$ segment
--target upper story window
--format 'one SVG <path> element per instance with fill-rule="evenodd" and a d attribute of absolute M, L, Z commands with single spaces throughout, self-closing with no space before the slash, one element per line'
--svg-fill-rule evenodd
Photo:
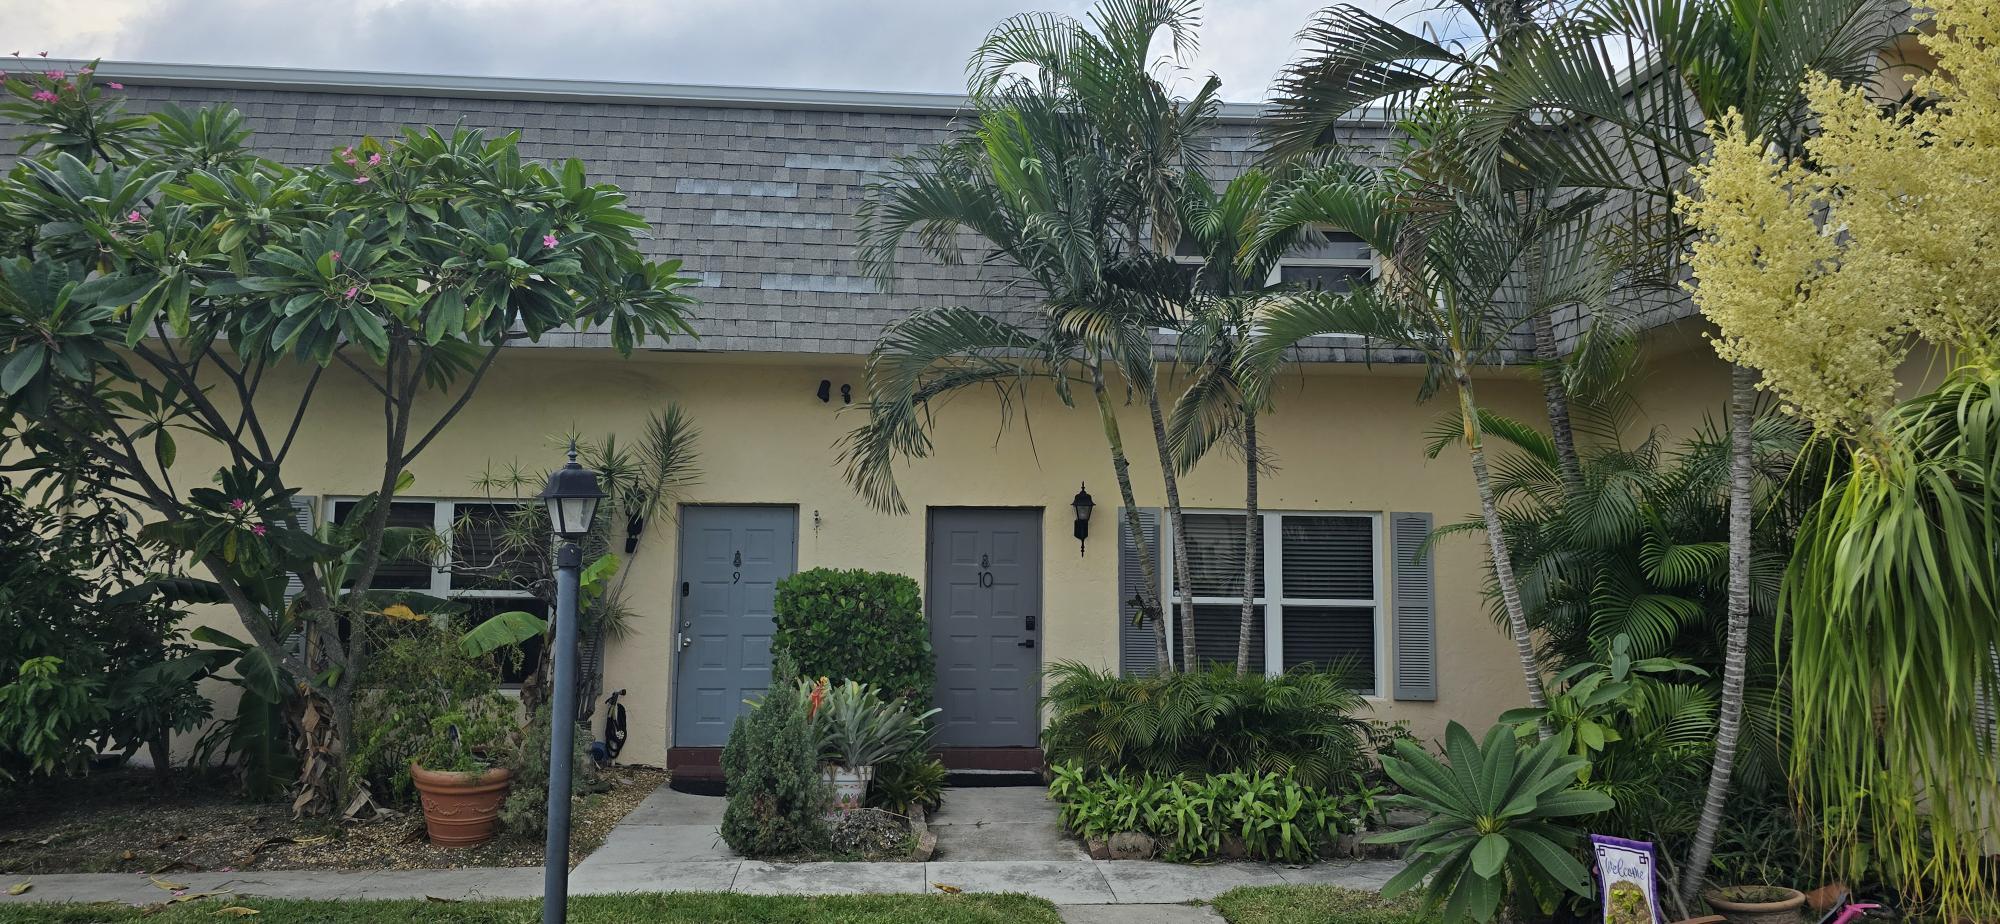
<path fill-rule="evenodd" d="M 1256 538 L 1258 564 L 1254 581 L 1251 669 L 1275 674 L 1308 664 L 1321 668 L 1345 667 L 1362 693 L 1379 694 L 1383 611 L 1379 566 L 1379 518 L 1371 514 L 1292 513 L 1262 512 Z M 1184 513 L 1189 574 L 1195 606 L 1195 627 L 1198 656 L 1205 663 L 1234 663 L 1241 624 L 1245 533 L 1242 513 Z M 1174 612 L 1180 598 L 1170 534 L 1160 544 L 1168 560 L 1163 570 L 1169 611 Z M 1170 635 L 1178 631 L 1177 617 L 1168 620 Z"/>
<path fill-rule="evenodd" d="M 428 529 L 444 539 L 436 559 L 383 559 L 370 586 L 379 590 L 412 590 L 455 601 L 467 610 L 460 618 L 469 627 L 503 612 L 518 610 L 549 618 L 548 606 L 530 589 L 529 563 L 509 554 L 504 538 L 510 519 L 526 509 L 524 502 L 489 500 L 398 500 L 391 503 L 388 526 Z M 522 657 L 501 659 L 501 687 L 517 689 L 541 658 L 543 642 L 539 637 L 522 644 Z M 353 512 L 356 500 L 335 500 L 330 513 L 334 522 L 344 522 Z"/>
<path fill-rule="evenodd" d="M 1358 236 L 1344 232 L 1327 230 L 1321 232 L 1321 241 L 1293 246 L 1272 268 L 1263 283 L 1269 286 L 1282 285 L 1327 292 L 1346 292 L 1379 274 L 1380 263 L 1374 250 Z M 1184 238 L 1172 255 L 1175 262 L 1186 268 L 1191 283 L 1198 280 L 1200 291 L 1215 293 L 1221 288 L 1221 280 L 1202 271 L 1205 265 L 1204 257 L 1197 243 Z M 1173 334 L 1171 329 L 1162 329 L 1162 333 Z M 1347 336 L 1336 333 L 1320 336 Z"/>

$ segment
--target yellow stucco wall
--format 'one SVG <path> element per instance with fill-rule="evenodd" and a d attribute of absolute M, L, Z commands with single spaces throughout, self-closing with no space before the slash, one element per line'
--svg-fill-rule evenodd
<path fill-rule="evenodd" d="M 943 409 L 935 457 L 904 467 L 900 480 L 913 513 L 898 517 L 872 511 L 844 482 L 835 444 L 861 413 L 840 410 L 839 385 L 863 389 L 859 359 L 644 353 L 623 361 L 606 352 L 526 349 L 508 353 L 461 416 L 414 466 L 413 497 L 478 497 L 473 480 L 491 464 L 545 467 L 561 461 L 549 437 L 563 431 L 636 436 L 648 413 L 670 401 L 680 401 L 701 429 L 701 479 L 689 502 L 795 505 L 799 511 L 798 564 L 898 571 L 924 580 L 926 506 L 1044 506 L 1044 658 L 1117 664 L 1115 483 L 1094 412 L 1063 407 L 1045 392 L 1003 433 L 993 398 L 965 395 Z M 1476 497 L 1462 451 L 1426 460 L 1424 432 L 1446 406 L 1416 404 L 1418 379 L 1414 368 L 1312 368 L 1287 377 L 1261 433 L 1278 467 L 1261 485 L 1265 509 L 1298 511 L 1430 511 L 1441 525 L 1476 512 Z M 1440 691 L 1436 704 L 1373 701 L 1377 717 L 1408 720 L 1419 736 L 1435 737 L 1449 718 L 1480 728 L 1525 698 L 1517 664 L 1480 598 L 1484 548 L 1471 538 L 1444 541 L 1436 554 Z M 627 688 L 632 734 L 622 760 L 660 764 L 670 740 L 676 535 L 670 524 L 648 528 L 626 591 L 626 603 L 639 614 L 628 637 L 610 647 L 605 666 L 607 688 Z M 374 489 L 381 455 L 379 401 L 350 373 L 337 367 L 329 372 L 287 472 L 292 483 L 315 495 L 353 495 Z M 1220 451 L 1182 483 L 1187 508 L 1241 508 L 1240 462 Z M 1122 418 L 1142 504 L 1159 505 L 1162 494 L 1144 407 L 1131 406 Z M 1539 413 L 1538 393 L 1526 379 L 1496 371 L 1483 387 L 1484 402 L 1524 418 Z M 1067 505 L 1081 482 L 1099 501 L 1086 553 L 1078 556 Z M 177 476 L 203 480 L 216 459 L 184 441 Z M 813 394 L 822 378 L 833 381 L 835 401 L 823 405 Z M 197 617 L 227 627 L 235 616 L 212 608 Z M 290 380 L 266 382 L 273 399 L 298 387 Z"/>

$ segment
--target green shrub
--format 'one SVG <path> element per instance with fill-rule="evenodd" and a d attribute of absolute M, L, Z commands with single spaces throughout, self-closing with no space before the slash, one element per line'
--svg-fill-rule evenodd
<path fill-rule="evenodd" d="M 879 686 L 887 698 L 908 703 L 917 713 L 930 706 L 936 671 L 919 586 L 911 577 L 890 573 L 820 568 L 799 572 L 778 583 L 776 590 L 774 650 L 791 655 L 803 677 L 861 681 Z"/>
<path fill-rule="evenodd" d="M 1273 678 L 1258 674 L 1239 676 L 1226 665 L 1205 671 L 1123 678 L 1073 662 L 1056 662 L 1047 671 L 1053 716 L 1042 738 L 1050 762 L 1072 761 L 1106 771 L 1194 776 L 1242 771 L 1287 774 L 1309 789 L 1342 786 L 1367 762 L 1369 726 L 1351 715 L 1365 705 L 1343 673 L 1299 669 Z"/>
<path fill-rule="evenodd" d="M 941 762 L 917 752 L 877 766 L 867 794 L 866 805 L 907 816 L 919 805 L 929 812 L 936 812 L 941 806 L 949 772 Z"/>
<path fill-rule="evenodd" d="M 1339 835 L 1357 830 L 1362 807 L 1352 793 L 1335 793 L 1303 786 L 1287 775 L 1271 773 L 1231 773 L 1194 777 L 1150 775 L 1093 775 L 1074 763 L 1055 765 L 1048 796 L 1060 803 L 1064 826 L 1085 838 L 1107 838 L 1118 833 L 1139 832 L 1159 840 L 1162 858 L 1183 863 L 1220 856 L 1224 838 L 1240 839 L 1246 856 L 1286 862 L 1308 862 L 1323 855 Z"/>
<path fill-rule="evenodd" d="M 778 655 L 770 685 L 758 706 L 737 718 L 721 758 L 727 786 L 727 800 L 720 835 L 735 852 L 750 857 L 780 856 L 825 847 L 826 833 L 822 815 L 831 797 L 820 774 L 817 746 L 807 714 L 797 692 L 796 669 L 788 657 Z"/>
<path fill-rule="evenodd" d="M 413 761 L 432 771 L 467 772 L 514 762 L 520 729 L 517 703 L 498 692 L 497 675 L 489 661 L 462 656 L 456 633 L 426 620 L 395 634 L 370 660 L 366 673 L 368 694 L 357 700 L 353 732 L 358 743 L 347 769 L 360 782 L 369 782 L 376 797 L 405 798 L 411 793 L 409 766 Z"/>
<path fill-rule="evenodd" d="M 546 833 L 552 726 L 550 706 L 543 704 L 523 730 L 511 788 L 501 810 L 502 823 L 510 836 L 522 838 L 538 837 Z M 572 747 L 572 791 L 577 794 L 600 791 L 604 788 L 589 753 L 591 735 L 580 725 Z"/>

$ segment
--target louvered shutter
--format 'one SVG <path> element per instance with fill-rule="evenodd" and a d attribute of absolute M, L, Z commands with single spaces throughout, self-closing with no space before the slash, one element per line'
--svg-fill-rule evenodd
<path fill-rule="evenodd" d="M 1436 701 L 1437 695 L 1434 565 L 1424 546 L 1433 526 L 1431 513 L 1391 513 L 1390 520 L 1394 684 L 1394 699 L 1405 701 Z"/>
<path fill-rule="evenodd" d="M 294 495 L 290 498 L 295 528 L 308 534 L 312 533 L 314 528 L 313 513 L 316 501 L 312 496 Z M 287 573 L 283 603 L 288 609 L 293 599 L 303 592 L 303 584 L 296 573 Z M 284 644 L 286 651 L 295 657 L 303 654 L 304 637 L 303 632 L 294 632 L 286 637 Z"/>
<path fill-rule="evenodd" d="M 1118 597 L 1116 608 L 1119 630 L 1120 670 L 1121 676 L 1141 676 L 1153 674 L 1159 668 L 1157 650 L 1152 627 L 1145 625 L 1134 625 L 1135 608 L 1132 602 L 1147 586 L 1139 546 L 1131 532 L 1129 518 L 1123 508 L 1118 513 Z M 1140 508 L 1137 513 L 1143 540 L 1150 547 L 1158 549 L 1159 513 L 1156 508 Z M 1157 595 L 1158 589 L 1152 587 L 1151 592 Z"/>

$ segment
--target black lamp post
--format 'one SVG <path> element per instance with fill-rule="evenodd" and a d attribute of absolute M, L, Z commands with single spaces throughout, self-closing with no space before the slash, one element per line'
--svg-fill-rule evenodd
<path fill-rule="evenodd" d="M 1079 491 L 1075 496 L 1072 503 L 1075 517 L 1073 535 L 1079 542 L 1080 558 L 1083 554 L 1088 534 L 1088 523 L 1095 505 L 1091 496 L 1081 483 Z"/>
<path fill-rule="evenodd" d="M 543 920 L 544 924 L 561 924 L 566 921 L 572 790 L 572 761 L 577 710 L 578 599 L 581 552 L 578 542 L 589 533 L 599 502 L 606 496 L 599 486 L 597 474 L 578 464 L 576 446 L 572 441 L 566 465 L 551 475 L 542 497 L 559 544 L 556 555 L 556 605 L 551 718 Z"/>

